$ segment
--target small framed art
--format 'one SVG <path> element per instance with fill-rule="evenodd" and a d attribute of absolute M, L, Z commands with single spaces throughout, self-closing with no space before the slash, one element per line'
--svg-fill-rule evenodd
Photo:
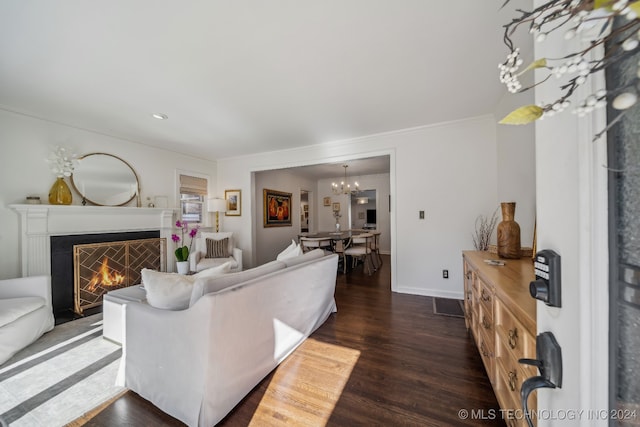
<path fill-rule="evenodd" d="M 323 200 L 323 206 L 331 206 L 331 197 L 324 197 Z"/>
<path fill-rule="evenodd" d="M 238 190 L 225 190 L 225 199 L 227 203 L 227 211 L 225 212 L 225 216 L 241 216 L 241 190 L 237 189 Z"/>

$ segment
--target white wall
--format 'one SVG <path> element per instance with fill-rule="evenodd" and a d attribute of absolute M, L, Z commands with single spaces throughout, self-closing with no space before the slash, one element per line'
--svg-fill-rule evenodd
<path fill-rule="evenodd" d="M 534 125 L 524 126 L 502 125 L 498 124 L 496 132 L 497 140 L 498 188 L 498 202 L 515 201 L 516 205 L 515 219 L 521 227 L 521 247 L 532 247 L 533 237 L 533 224 L 535 224 L 536 207 L 535 184 L 535 129 Z M 505 93 L 495 111 L 496 119 L 499 120 L 518 107 L 534 103 L 534 91 L 529 91 L 519 94 Z M 496 242 L 496 230 L 492 237 L 492 241 Z M 492 212 L 488 212 L 486 216 L 491 216 Z"/>
<path fill-rule="evenodd" d="M 461 251 L 472 248 L 472 235 L 475 218 L 479 214 L 493 211 L 497 205 L 497 158 L 495 117 L 485 116 L 467 120 L 382 134 L 291 150 L 218 160 L 218 192 L 223 192 L 225 188 L 241 188 L 243 192 L 243 216 L 225 218 L 225 229 L 240 232 L 240 245 L 245 251 L 246 258 L 256 260 L 252 244 L 253 228 L 250 213 L 260 212 L 261 206 L 255 207 L 254 200 L 260 200 L 252 191 L 251 171 L 255 171 L 331 162 L 390 154 L 390 164 L 392 283 L 394 291 L 462 298 Z M 449 269 L 450 279 L 442 279 L 442 269 Z M 419 210 L 426 210 L 426 219 L 420 220 L 418 216 Z M 533 225 L 521 223 L 525 230 Z"/>
<path fill-rule="evenodd" d="M 176 169 L 204 174 L 210 177 L 210 190 L 215 189 L 216 167 L 215 163 L 111 137 L 0 110 L 0 224 L 0 278 L 20 277 L 19 240 L 19 216 L 7 205 L 24 202 L 27 195 L 39 195 L 43 203 L 48 203 L 48 192 L 55 179 L 45 160 L 54 146 L 61 145 L 75 148 L 76 152 L 81 155 L 93 152 L 103 152 L 115 155 L 124 159 L 133 167 L 140 179 L 143 205 L 147 203 L 146 196 L 168 195 L 170 207 L 176 207 Z M 80 204 L 80 198 L 75 193 L 73 204 Z M 168 243 L 168 252 L 171 253 L 171 243 Z"/>

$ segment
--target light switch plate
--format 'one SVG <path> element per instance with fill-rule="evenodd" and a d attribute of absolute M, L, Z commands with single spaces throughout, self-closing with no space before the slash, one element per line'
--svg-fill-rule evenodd
<path fill-rule="evenodd" d="M 419 213 L 419 219 L 425 219 L 425 212 L 424 210 L 420 210 Z"/>

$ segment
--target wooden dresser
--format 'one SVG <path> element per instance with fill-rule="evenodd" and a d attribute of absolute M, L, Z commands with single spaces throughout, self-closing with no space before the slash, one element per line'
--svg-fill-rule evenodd
<path fill-rule="evenodd" d="M 536 300 L 529 295 L 529 283 L 535 278 L 532 259 L 502 260 L 506 264 L 502 266 L 488 265 L 484 260 L 500 260 L 496 254 L 479 251 L 463 251 L 465 306 L 465 321 L 474 338 L 501 409 L 503 418 L 508 426 L 526 426 L 520 401 L 520 388 L 523 380 L 538 375 L 536 368 L 518 363 L 519 358 L 535 358 L 536 328 Z M 535 393 L 530 396 L 528 403 L 529 410 L 536 410 L 536 398 Z"/>

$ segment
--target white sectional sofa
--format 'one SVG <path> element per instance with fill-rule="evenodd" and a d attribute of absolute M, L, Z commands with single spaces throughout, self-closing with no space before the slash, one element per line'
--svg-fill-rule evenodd
<path fill-rule="evenodd" d="M 219 422 L 242 398 L 293 351 L 336 310 L 334 297 L 338 256 L 318 250 L 280 261 L 274 261 L 253 269 L 195 281 L 188 309 L 174 311 L 155 308 L 144 302 L 129 301 L 124 308 L 123 357 L 119 382 L 151 402 L 165 412 L 191 426 L 212 426 Z"/>
<path fill-rule="evenodd" d="M 21 349 L 32 343 L 44 333 L 54 328 L 54 320 L 51 293 L 51 280 L 49 276 L 34 276 L 22 278 L 0 280 L 0 366 Z"/>

